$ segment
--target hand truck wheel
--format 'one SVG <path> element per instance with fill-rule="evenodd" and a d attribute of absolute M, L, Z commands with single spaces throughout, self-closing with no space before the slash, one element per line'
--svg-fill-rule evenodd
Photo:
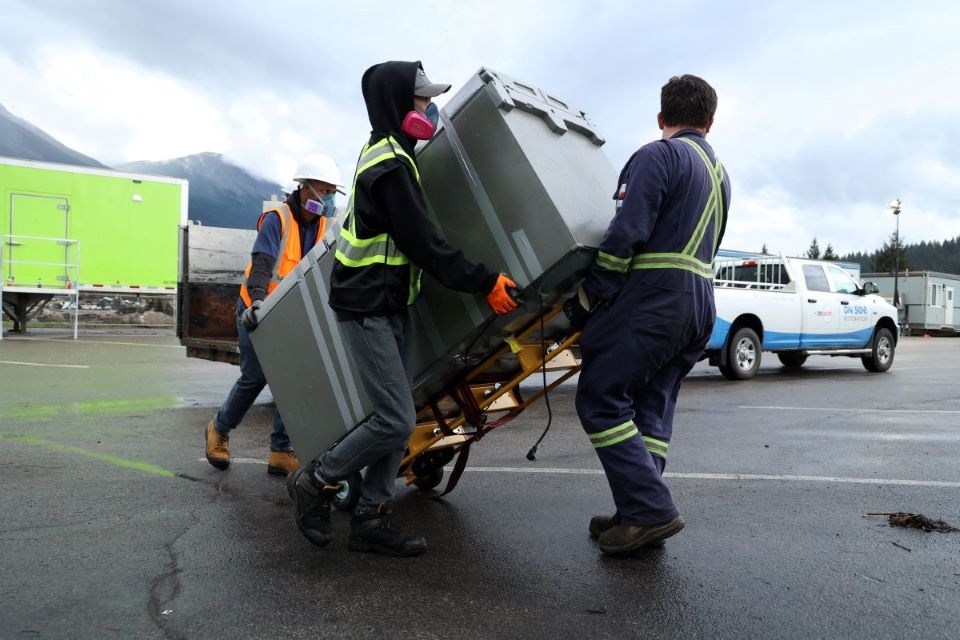
<path fill-rule="evenodd" d="M 416 487 L 422 491 L 429 491 L 437 487 L 441 483 L 444 476 L 444 471 L 442 467 L 433 471 L 424 477 L 417 477 L 413 483 Z"/>
<path fill-rule="evenodd" d="M 360 472 L 357 472 L 349 479 L 341 481 L 342 488 L 334 497 L 331 504 L 337 509 L 341 511 L 352 511 L 358 504 L 362 494 L 362 487 L 363 479 Z"/>

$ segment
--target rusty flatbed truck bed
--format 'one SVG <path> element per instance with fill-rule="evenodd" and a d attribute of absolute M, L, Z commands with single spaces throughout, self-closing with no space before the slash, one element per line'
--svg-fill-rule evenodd
<path fill-rule="evenodd" d="M 257 232 L 253 230 L 210 227 L 189 223 L 180 229 L 180 248 L 179 257 L 177 335 L 188 356 L 239 365 L 239 356 L 236 322 L 236 308 L 240 285 Z"/>

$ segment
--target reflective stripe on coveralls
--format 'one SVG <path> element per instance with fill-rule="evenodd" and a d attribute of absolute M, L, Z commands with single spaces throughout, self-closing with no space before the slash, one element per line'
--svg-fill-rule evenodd
<path fill-rule="evenodd" d="M 409 264 L 410 274 L 410 285 L 408 304 L 412 304 L 419 294 L 421 274 L 421 269 L 415 265 L 397 248 L 394 240 L 385 232 L 369 238 L 358 238 L 356 230 L 356 217 L 354 209 L 356 187 L 359 176 L 365 171 L 387 160 L 403 156 L 412 168 L 418 185 L 420 181 L 419 171 L 414 161 L 399 145 L 391 135 L 370 146 L 365 146 L 360 156 L 346 213 L 346 221 L 341 230 L 340 237 L 345 241 L 339 244 L 335 254 L 336 259 L 345 266 L 357 268 L 378 264 L 400 267 Z"/>
<path fill-rule="evenodd" d="M 622 273 L 626 273 L 630 267 L 630 258 L 621 258 L 612 254 L 607 253 L 599 250 L 596 259 L 596 264 L 600 267 L 607 270 Z"/>
<path fill-rule="evenodd" d="M 594 448 L 598 449 L 616 444 L 634 436 L 638 434 L 639 430 L 635 423 L 631 420 L 612 428 L 601 432 L 588 435 Z M 669 443 L 665 441 L 646 436 L 641 437 L 649 452 L 662 458 L 666 458 Z"/>
<path fill-rule="evenodd" d="M 696 253 L 702 242 L 709 222 L 714 220 L 714 230 L 711 257 L 716 253 L 720 229 L 722 225 L 722 191 L 723 169 L 718 159 L 713 165 L 704 150 L 694 141 L 682 137 L 678 139 L 692 147 L 701 158 L 707 167 L 712 183 L 711 190 L 694 232 L 681 252 L 642 253 L 629 258 L 622 258 L 599 250 L 596 260 L 597 266 L 609 271 L 625 273 L 630 269 L 679 269 L 689 271 L 708 279 L 713 279 L 713 262 L 707 263 L 696 258 Z"/>
<path fill-rule="evenodd" d="M 292 272 L 306 252 L 300 245 L 299 225 L 293 215 L 288 205 L 284 202 L 277 207 L 261 213 L 257 226 L 258 231 L 269 213 L 277 213 L 279 217 L 281 226 L 281 236 L 279 246 L 279 254 L 276 258 L 267 290 L 267 296 L 276 289 L 285 276 Z M 252 303 L 246 284 L 252 270 L 253 265 L 251 260 L 244 273 L 245 277 L 241 286 L 240 295 L 246 306 L 250 307 Z M 322 241 L 326 230 L 326 218 L 322 217 L 319 221 L 314 246 Z"/>

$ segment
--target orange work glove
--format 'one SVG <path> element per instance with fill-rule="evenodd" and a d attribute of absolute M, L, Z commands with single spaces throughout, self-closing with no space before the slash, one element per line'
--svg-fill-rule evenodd
<path fill-rule="evenodd" d="M 503 315 L 511 312 L 517 308 L 518 304 L 509 294 L 508 289 L 515 289 L 516 285 L 512 279 L 501 273 L 498 277 L 493 289 L 486 296 L 487 301 L 491 308 L 499 315 Z"/>

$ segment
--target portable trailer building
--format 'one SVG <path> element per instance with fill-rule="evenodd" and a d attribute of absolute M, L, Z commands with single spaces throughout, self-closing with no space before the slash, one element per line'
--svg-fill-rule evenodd
<path fill-rule="evenodd" d="M 177 281 L 178 230 L 187 220 L 188 182 L 180 179 L 9 158 L 0 158 L 0 299 L 3 311 L 14 320 L 14 327 L 23 331 L 29 311 L 57 296 L 69 295 L 78 301 L 78 294 L 87 291 L 119 293 L 175 293 Z"/>
<path fill-rule="evenodd" d="M 900 325 L 910 333 L 932 333 L 952 334 L 960 331 L 960 301 L 957 297 L 957 293 L 960 289 L 960 275 L 929 271 L 906 272 L 897 276 L 897 288 L 900 298 Z M 873 281 L 878 285 L 881 295 L 892 301 L 895 287 L 895 276 L 889 274 L 871 273 L 865 275 L 863 279 Z"/>

